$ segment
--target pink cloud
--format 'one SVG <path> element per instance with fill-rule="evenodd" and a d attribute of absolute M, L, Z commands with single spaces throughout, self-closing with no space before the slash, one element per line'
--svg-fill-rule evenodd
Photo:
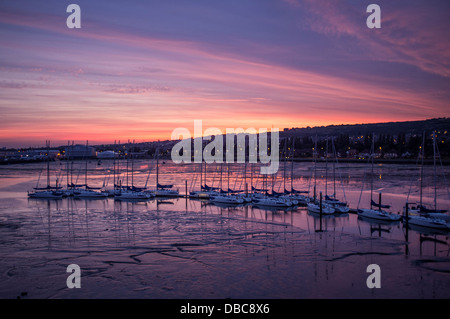
<path fill-rule="evenodd" d="M 123 29 L 103 26 L 87 21 L 80 33 L 67 29 L 59 17 L 52 16 L 40 17 L 1 12 L 0 19 L 3 23 L 30 27 L 64 36 L 70 40 L 88 40 L 87 50 L 73 50 L 66 47 L 55 53 L 44 45 L 33 47 L 33 55 L 48 58 L 37 61 L 42 65 L 27 65 L 9 68 L 4 75 L 12 80 L 2 80 L 1 104 L 2 114 L 0 140 L 6 140 L 14 133 L 18 138 L 43 139 L 56 137 L 62 139 L 84 139 L 110 141 L 121 138 L 169 139 L 172 128 L 191 125 L 194 119 L 204 119 L 205 125 L 221 127 L 282 127 L 370 122 L 400 119 L 417 119 L 448 114 L 448 103 L 431 95 L 397 89 L 391 86 L 351 80 L 339 74 L 331 75 L 255 60 L 245 54 L 224 52 L 207 43 L 166 39 L 130 33 Z M 387 26 L 393 21 L 401 21 L 399 28 L 403 31 L 409 27 L 404 20 L 391 14 L 385 17 L 386 28 L 374 38 L 360 23 L 364 23 L 364 11 L 355 18 L 355 9 L 347 12 L 331 1 L 320 2 L 320 6 L 315 2 L 290 0 L 292 6 L 304 5 L 312 14 L 307 26 L 321 34 L 358 39 L 361 46 L 367 45 L 370 59 L 407 63 L 445 74 L 446 43 L 441 44 L 444 51 L 432 62 L 437 44 L 428 50 L 423 45 L 427 40 L 428 31 L 422 31 L 415 40 L 395 35 Z M 13 49 L 18 43 L 7 42 Z M 440 71 L 436 70 L 439 64 L 445 67 Z"/>
<path fill-rule="evenodd" d="M 295 1 L 297 7 L 299 6 L 310 13 L 303 26 L 319 33 L 335 37 L 349 36 L 358 40 L 360 48 L 364 48 L 368 58 L 374 60 L 409 64 L 428 72 L 446 77 L 450 77 L 450 43 L 448 36 L 449 23 L 447 14 L 437 7 L 423 5 L 418 8 L 407 2 L 395 6 L 386 1 L 380 0 L 382 26 L 381 29 L 368 29 L 364 23 L 369 14 L 365 10 L 368 3 L 350 6 L 338 1 L 328 0 L 319 1 L 307 0 Z"/>

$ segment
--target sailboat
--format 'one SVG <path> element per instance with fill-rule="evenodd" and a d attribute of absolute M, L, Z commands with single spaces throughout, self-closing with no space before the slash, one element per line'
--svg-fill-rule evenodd
<path fill-rule="evenodd" d="M 39 178 L 36 186 L 32 192 L 28 192 L 28 197 L 38 199 L 58 199 L 63 198 L 64 194 L 60 189 L 63 187 L 58 186 L 58 180 L 56 180 L 56 185 L 51 187 L 50 182 L 50 157 L 49 155 L 50 141 L 46 141 L 47 151 L 47 186 L 43 188 L 39 188 L 38 186 L 39 182 Z"/>
<path fill-rule="evenodd" d="M 450 226 L 448 222 L 442 219 L 434 217 L 429 217 L 417 215 L 412 215 L 414 216 L 409 216 L 408 221 L 409 224 L 412 225 L 443 230 L 449 230 L 450 232 Z"/>
<path fill-rule="evenodd" d="M 288 158 L 287 151 L 287 140 L 286 138 L 284 145 L 284 155 L 283 176 L 283 192 L 279 193 L 275 192 L 272 188 L 272 194 L 275 195 L 278 200 L 284 200 L 288 206 L 295 206 L 299 204 L 299 202 L 297 198 L 290 192 L 286 189 L 286 176 L 287 156 Z M 293 167 L 292 163 L 291 166 L 291 177 L 292 177 L 293 171 L 292 173 Z M 293 187 L 292 188 L 293 183 L 292 178 L 291 178 L 291 191 Z"/>
<path fill-rule="evenodd" d="M 211 197 L 210 201 L 214 203 L 231 204 L 240 204 L 244 203 L 244 199 L 235 195 L 231 194 L 230 193 L 229 183 L 230 173 L 229 164 L 227 167 L 227 171 L 228 179 L 227 177 L 228 186 L 228 190 L 223 192 L 222 187 L 222 168 L 223 164 L 221 163 L 220 184 L 220 193 Z"/>
<path fill-rule="evenodd" d="M 243 198 L 244 203 L 248 203 L 252 202 L 252 197 L 249 193 L 248 191 L 247 174 L 247 161 L 244 161 L 244 166 L 242 174 L 243 174 L 243 179 L 241 179 L 241 184 L 240 182 L 239 190 L 230 190 L 229 188 L 229 192 L 230 192 L 239 198 Z M 241 190 L 242 184 L 242 182 L 244 186 L 244 190 Z M 235 187 L 236 189 L 236 185 L 237 179 L 235 179 Z"/>
<path fill-rule="evenodd" d="M 156 188 L 153 192 L 155 196 L 162 197 L 175 197 L 179 196 L 179 194 L 178 190 L 172 189 L 173 188 L 173 184 L 163 185 L 165 184 L 159 184 L 159 150 L 157 150 L 157 154 L 156 177 Z"/>
<path fill-rule="evenodd" d="M 316 197 L 317 172 L 317 159 L 316 159 L 318 154 L 317 147 L 317 135 L 316 135 L 313 155 L 314 167 L 314 195 L 313 199 L 308 202 L 307 205 L 307 209 L 310 213 L 319 214 L 320 214 L 321 210 L 323 215 L 324 214 L 330 215 L 335 213 L 335 209 L 323 201 L 318 201 Z"/>
<path fill-rule="evenodd" d="M 450 230 L 449 216 L 446 214 L 446 210 L 437 210 L 437 185 L 436 162 L 437 153 L 436 132 L 433 132 L 433 163 L 435 171 L 434 176 L 435 185 L 434 188 L 434 209 L 429 209 L 424 206 L 422 202 L 423 196 L 422 190 L 423 186 L 423 166 L 425 147 L 425 134 L 424 132 L 421 151 L 422 163 L 420 177 L 420 200 L 419 204 L 411 209 L 406 207 L 409 203 L 406 203 L 404 212 L 405 214 L 404 218 L 408 223 L 412 225 L 443 230 Z M 406 216 L 406 209 L 408 209 L 408 216 Z"/>
<path fill-rule="evenodd" d="M 320 203 L 308 203 L 307 206 L 307 210 L 311 213 L 320 214 L 321 206 L 320 208 Z M 331 206 L 323 201 L 322 204 L 322 214 L 329 215 L 333 214 L 336 212 L 334 207 Z"/>
<path fill-rule="evenodd" d="M 190 191 L 189 196 L 192 198 L 205 199 L 209 199 L 211 194 L 212 190 L 207 188 L 206 181 L 206 161 L 205 164 L 205 174 L 203 174 L 203 159 L 200 165 L 200 190 L 196 191 Z M 205 180 L 205 185 L 203 184 L 203 180 Z"/>
<path fill-rule="evenodd" d="M 75 198 L 84 199 L 103 199 L 108 197 L 107 193 L 96 191 L 100 188 L 89 187 L 87 181 L 87 174 L 88 170 L 87 166 L 88 162 L 88 142 L 86 142 L 86 152 L 85 173 L 85 180 L 84 189 L 78 189 L 73 191 L 73 194 Z"/>
<path fill-rule="evenodd" d="M 284 208 L 289 207 L 293 205 L 291 201 L 285 198 L 280 198 L 276 196 L 276 192 L 274 192 L 273 187 L 273 182 L 272 185 L 272 193 L 273 194 L 269 195 L 267 185 L 267 177 L 268 176 L 264 175 L 262 183 L 262 188 L 257 188 L 252 186 L 252 201 L 253 205 L 257 206 L 272 207 L 277 207 Z"/>
<path fill-rule="evenodd" d="M 124 189 L 126 190 L 122 190 L 117 194 L 115 194 L 114 199 L 115 200 L 146 200 L 152 198 L 151 194 L 147 192 L 137 191 L 129 189 Z"/>
<path fill-rule="evenodd" d="M 149 192 L 144 192 L 145 188 L 139 188 L 134 186 L 134 164 L 133 157 L 132 153 L 131 156 L 130 156 L 130 151 L 128 149 L 127 154 L 127 162 L 128 160 L 129 155 L 131 159 L 131 187 L 127 185 L 128 186 L 124 189 L 125 188 L 119 188 L 119 192 L 114 195 L 114 199 L 117 200 L 147 200 L 151 198 L 153 194 Z M 127 184 L 128 182 L 128 177 L 127 179 Z M 133 140 L 133 144 L 134 146 L 134 142 Z M 128 175 L 128 170 L 127 173 Z"/>
<path fill-rule="evenodd" d="M 337 153 L 335 148 L 333 138 L 332 140 L 332 148 L 334 157 L 333 166 L 333 195 L 329 196 L 326 190 L 325 199 L 325 203 L 333 208 L 334 208 L 336 213 L 347 213 L 349 212 L 349 208 L 346 202 L 339 201 L 336 197 L 336 171 Z M 327 143 L 327 156 L 328 154 L 328 141 Z M 328 161 L 328 155 L 327 157 L 327 163 Z M 328 181 L 327 179 L 326 184 L 327 185 Z M 345 196 L 345 191 L 344 193 L 344 198 Z M 328 178 L 328 173 L 327 176 Z M 326 188 L 327 191 L 327 186 Z"/>
<path fill-rule="evenodd" d="M 291 189 L 289 193 L 286 189 L 285 192 L 289 194 L 289 198 L 296 201 L 299 205 L 305 206 L 313 200 L 314 199 L 309 196 L 310 191 L 299 190 L 295 189 L 293 184 L 294 176 L 294 172 L 293 168 L 294 164 L 294 158 L 295 150 L 294 152 L 295 141 L 295 137 L 293 140 L 292 148 L 291 173 Z"/>
<path fill-rule="evenodd" d="M 371 191 L 370 189 L 371 194 L 370 209 L 357 209 L 358 216 L 379 220 L 391 222 L 398 221 L 402 218 L 400 215 L 391 213 L 384 210 L 390 208 L 390 205 L 381 205 L 381 193 L 379 193 L 379 203 L 377 203 L 372 199 L 373 193 L 373 184 L 374 168 L 373 170 L 374 162 L 374 134 L 372 134 L 372 143 L 370 159 L 371 161 Z M 378 207 L 378 209 L 373 209 L 373 206 Z M 362 189 L 361 194 L 362 196 Z M 361 195 L 360 198 L 361 200 Z"/>
<path fill-rule="evenodd" d="M 310 202 L 310 198 L 305 194 L 309 194 L 309 191 L 302 191 L 294 189 L 293 183 L 294 177 L 294 160 L 295 148 L 294 150 L 295 144 L 295 136 L 292 141 L 291 165 L 291 171 L 290 186 L 291 190 L 287 192 L 286 188 L 284 193 L 289 194 L 289 198 L 296 201 L 295 205 L 299 204 L 300 205 L 306 205 Z"/>
<path fill-rule="evenodd" d="M 108 194 L 108 197 L 113 197 L 120 194 L 121 193 L 121 189 L 118 185 L 118 178 L 117 169 L 120 165 L 119 157 L 119 153 L 116 152 L 116 139 L 114 142 L 114 148 L 112 152 L 113 158 L 113 189 L 106 189 L 101 192 Z M 119 143 L 120 145 L 120 140 Z M 117 162 L 116 160 L 117 157 Z"/>
<path fill-rule="evenodd" d="M 256 205 L 266 206 L 279 207 L 289 207 L 293 205 L 291 201 L 287 199 L 283 198 L 271 197 L 266 197 L 262 198 L 254 198 L 252 202 Z"/>

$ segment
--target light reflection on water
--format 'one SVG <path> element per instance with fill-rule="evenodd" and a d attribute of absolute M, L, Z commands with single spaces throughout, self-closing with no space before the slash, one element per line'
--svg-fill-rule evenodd
<path fill-rule="evenodd" d="M 401 222 L 385 224 L 359 218 L 353 213 L 320 218 L 300 207 L 284 210 L 263 209 L 249 205 L 238 207 L 222 207 L 203 201 L 182 198 L 170 199 L 153 199 L 147 202 L 119 202 L 112 199 L 98 200 L 79 200 L 70 198 L 49 201 L 28 199 L 25 192 L 34 186 L 42 165 L 28 164 L 0 168 L 0 223 L 2 267 L 5 279 L 0 286 L 0 295 L 6 298 L 13 297 L 11 287 L 29 284 L 32 270 L 42 267 L 43 262 L 49 266 L 42 268 L 42 273 L 54 272 L 64 279 L 63 265 L 73 262 L 88 265 L 89 279 L 101 284 L 98 289 L 78 292 L 78 297 L 184 298 L 226 297 L 249 298 L 373 297 L 363 284 L 355 288 L 357 282 L 365 283 L 366 273 L 357 267 L 372 262 L 382 264 L 382 269 L 388 268 L 391 273 L 389 280 L 395 288 L 378 293 L 380 297 L 414 297 L 447 296 L 449 253 L 449 235 L 427 230 L 414 229 L 407 231 Z M 376 167 L 375 175 L 383 178 L 374 182 L 374 190 L 382 192 L 383 203 L 392 205 L 394 212 L 400 212 L 409 193 L 410 201 L 418 200 L 418 170 L 415 166 L 384 165 Z M 365 176 L 368 165 L 342 164 L 336 188 L 337 198 L 347 199 L 351 207 L 365 207 L 370 199 L 369 184 Z M 167 161 L 160 168 L 160 183 L 167 184 L 172 183 L 184 194 L 187 179 L 189 187 L 199 187 L 199 165 L 175 165 Z M 154 163 L 140 160 L 133 166 L 140 169 L 132 173 L 135 186 L 155 184 Z M 311 163 L 294 163 L 294 189 L 312 190 Z M 100 186 L 106 181 L 105 176 L 112 168 L 112 162 L 103 161 L 102 165 L 90 164 L 89 183 L 93 186 Z M 229 181 L 227 171 L 222 171 L 223 187 L 243 189 L 243 167 L 231 164 Z M 432 273 L 433 285 L 420 292 L 404 288 L 428 285 L 414 277 L 413 282 L 402 283 L 408 271 L 428 271 Z M 64 298 L 69 296 L 60 285 L 39 282 L 46 289 L 35 291 L 37 298 L 57 297 Z M 322 164 L 316 179 L 317 190 L 331 193 L 335 189 L 330 169 L 327 175 Z M 438 188 L 439 208 L 450 209 L 445 179 L 440 178 Z M 207 168 L 207 182 L 209 186 L 219 186 L 221 169 L 217 166 Z M 428 175 L 424 180 L 425 203 L 433 204 L 434 179 Z M 64 164 L 53 163 L 51 174 L 53 183 L 57 174 L 64 184 Z M 282 165 L 278 176 L 267 184 L 279 192 L 284 185 Z M 119 282 L 129 289 L 116 295 L 109 290 L 111 284 L 108 279 Z M 247 173 L 247 183 L 262 187 L 263 180 Z M 332 278 L 332 274 L 356 274 L 351 284 L 340 278 Z M 152 278 L 153 285 L 146 281 L 149 267 L 159 275 Z M 291 189 L 290 171 L 286 171 L 286 188 Z M 18 263 L 26 262 L 21 272 L 15 273 Z M 197 283 L 195 289 L 185 277 L 195 278 Z M 128 272 L 133 276 L 133 280 L 123 274 Z M 148 167 L 153 167 L 152 174 L 148 175 Z M 437 258 L 433 264 L 424 261 Z M 445 168 L 446 180 L 450 171 Z M 291 276 L 299 281 L 293 284 Z M 46 182 L 43 174 L 40 182 Z M 347 287 L 343 296 L 342 287 Z M 78 178 L 84 179 L 80 171 Z M 437 281 L 439 288 L 433 287 Z M 111 175 L 108 184 L 112 185 Z"/>

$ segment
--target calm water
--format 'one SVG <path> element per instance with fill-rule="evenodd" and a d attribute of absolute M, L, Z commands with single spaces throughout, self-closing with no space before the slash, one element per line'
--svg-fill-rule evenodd
<path fill-rule="evenodd" d="M 145 202 L 119 202 L 112 199 L 98 200 L 79 200 L 71 198 L 50 201 L 28 199 L 26 192 L 36 186 L 38 178 L 42 187 L 46 184 L 45 164 L 0 166 L 0 298 L 15 298 L 26 291 L 25 298 L 450 298 L 450 235 L 417 229 L 406 230 L 402 223 L 381 224 L 349 214 L 323 217 L 321 233 L 319 218 L 298 207 L 284 211 L 257 208 L 250 205 L 237 207 L 221 207 L 202 201 L 183 198 L 156 200 Z M 315 183 L 318 192 L 331 194 L 335 191 L 338 198 L 347 200 L 352 208 L 368 208 L 370 200 L 370 166 L 357 163 L 340 163 L 334 174 L 332 164 L 319 163 L 314 173 L 312 163 L 287 163 L 285 170 L 282 162 L 278 176 L 264 180 L 257 173 L 257 167 L 247 166 L 246 184 L 282 191 L 283 187 L 312 191 Z M 382 193 L 382 203 L 392 205 L 392 212 L 400 212 L 407 198 L 412 202 L 419 200 L 419 168 L 413 165 L 390 165 L 375 165 L 373 182 L 374 200 Z M 200 166 L 196 164 L 176 165 L 168 161 L 160 161 L 159 183 L 174 184 L 181 194 L 200 187 Z M 438 167 L 436 180 L 433 167 L 425 167 L 423 185 L 424 202 L 433 208 L 436 191 L 438 208 L 450 210 L 450 203 L 447 183 L 450 179 L 450 167 Z M 207 166 L 207 185 L 244 189 L 244 165 Z M 132 175 L 129 162 L 128 185 L 153 187 L 156 183 L 155 161 L 134 160 Z M 88 164 L 88 182 L 90 186 L 113 186 L 113 162 L 103 160 L 100 166 L 95 160 Z M 374 263 L 381 266 L 382 289 L 368 289 L 366 267 Z M 68 264 L 78 264 L 82 270 L 81 289 L 67 289 Z M 67 162 L 53 162 L 50 173 L 52 185 L 58 177 L 64 186 L 67 179 Z M 84 183 L 84 162 L 76 162 L 72 168 L 71 180 L 76 183 Z M 127 184 L 126 163 L 122 161 L 119 174 L 123 184 Z"/>

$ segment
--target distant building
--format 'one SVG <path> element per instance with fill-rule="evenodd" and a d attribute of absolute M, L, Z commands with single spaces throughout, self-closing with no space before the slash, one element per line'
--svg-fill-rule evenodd
<path fill-rule="evenodd" d="M 93 147 L 88 146 L 84 145 L 70 145 L 65 148 L 65 155 L 66 159 L 85 159 L 96 158 L 97 154 L 95 148 Z"/>
<path fill-rule="evenodd" d="M 8 157 L 12 159 L 33 160 L 43 160 L 48 158 L 53 160 L 54 159 L 60 156 L 60 154 L 59 150 L 58 150 L 37 149 L 33 150 L 30 150 L 9 152 Z"/>
<path fill-rule="evenodd" d="M 398 154 L 393 152 L 389 153 L 385 153 L 384 156 L 385 159 L 394 159 L 398 158 Z"/>
<path fill-rule="evenodd" d="M 119 154 L 113 151 L 103 151 L 105 152 L 101 152 L 97 153 L 97 158 L 100 159 L 113 159 L 115 156 L 117 159 Z"/>
<path fill-rule="evenodd" d="M 413 154 L 407 151 L 408 152 L 402 153 L 401 157 L 404 158 L 409 158 L 413 157 Z"/>
<path fill-rule="evenodd" d="M 347 158 L 357 158 L 358 156 L 358 151 L 355 149 L 349 149 L 347 152 L 346 150 Z"/>

